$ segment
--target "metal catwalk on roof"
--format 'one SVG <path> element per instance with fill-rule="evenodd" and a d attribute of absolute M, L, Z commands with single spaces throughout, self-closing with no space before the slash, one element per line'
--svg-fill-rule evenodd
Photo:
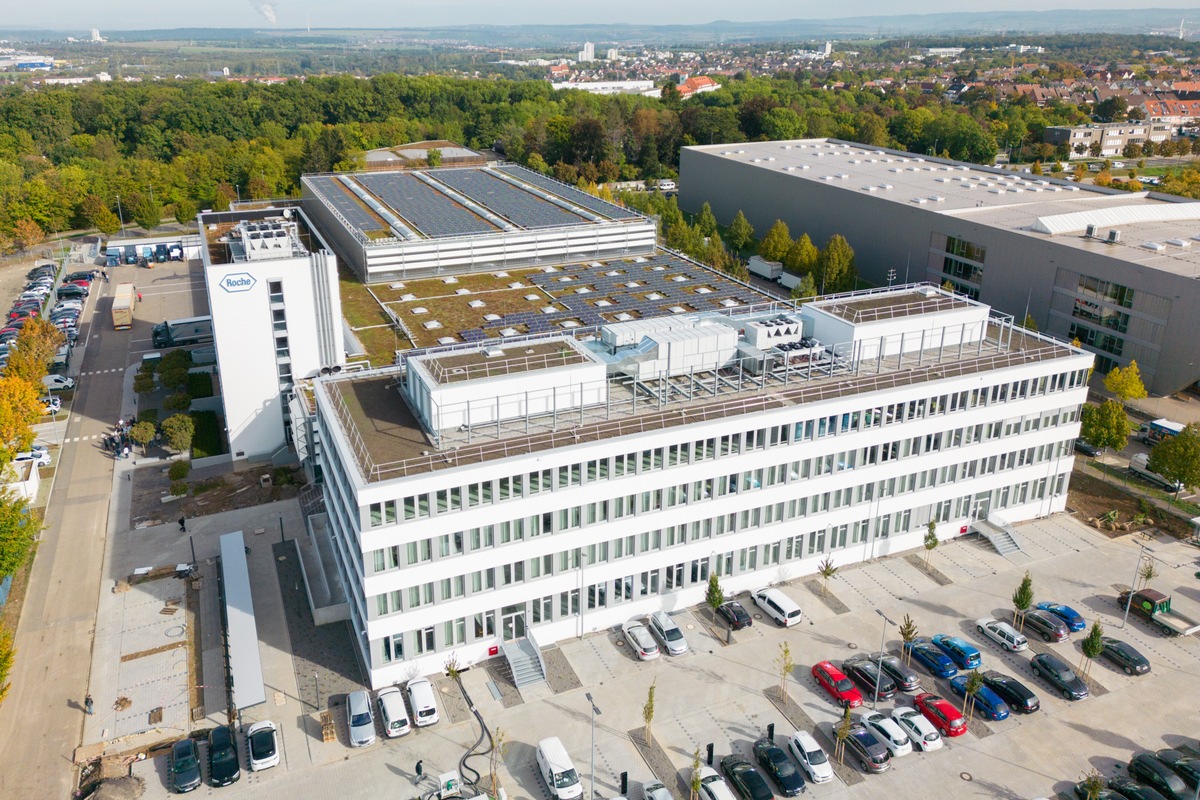
<path fill-rule="evenodd" d="M 237 531 L 220 536 L 222 608 L 226 633 L 224 638 L 228 685 L 232 696 L 232 704 L 240 710 L 265 702 L 265 691 L 243 533 Z"/>

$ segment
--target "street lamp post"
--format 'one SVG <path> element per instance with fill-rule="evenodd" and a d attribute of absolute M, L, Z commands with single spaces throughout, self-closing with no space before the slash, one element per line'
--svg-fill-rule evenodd
<path fill-rule="evenodd" d="M 124 229 L 123 213 L 121 205 L 119 194 L 115 195 L 118 206 L 118 211 L 121 228 L 121 233 L 123 239 L 125 234 Z"/>
<path fill-rule="evenodd" d="M 885 652 L 884 650 L 886 638 L 886 633 L 888 625 L 896 626 L 896 623 L 884 614 L 882 610 L 877 608 L 876 613 L 883 618 L 880 653 L 877 665 L 877 673 L 875 677 L 875 688 L 872 709 L 876 710 L 878 701 L 879 691 L 879 687 L 883 677 L 882 668 L 882 662 Z"/>
<path fill-rule="evenodd" d="M 1139 544 L 1140 547 L 1139 556 L 1135 565 L 1135 569 L 1129 592 L 1125 606 L 1121 628 L 1124 629 L 1127 623 L 1128 618 L 1138 576 L 1143 558 L 1147 553 L 1151 553 L 1155 552 L 1144 544 Z"/>
<path fill-rule="evenodd" d="M 601 714 L 600 709 L 596 706 L 591 693 L 586 693 L 585 697 L 591 706 L 591 750 L 590 773 L 591 792 L 589 800 L 595 797 L 595 776 L 594 772 L 595 756 L 595 717 Z"/>

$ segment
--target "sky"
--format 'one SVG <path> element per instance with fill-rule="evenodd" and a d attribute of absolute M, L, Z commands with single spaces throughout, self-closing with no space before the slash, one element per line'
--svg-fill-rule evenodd
<path fill-rule="evenodd" d="M 163 2 L 159 0 L 111 0 L 102 4 L 91 0 L 58 0 L 48 3 L 9 3 L 0 21 L 8 28 L 46 28 L 64 31 L 66 25 L 79 26 L 81 33 L 91 29 L 142 29 L 196 27 L 261 28 L 348 28 L 420 27 L 471 24 L 531 24 L 638 23 L 642 24 L 703 23 L 718 20 L 750 21 L 999 10 L 1009 11 L 1086 8 L 1123 9 L 1143 7 L 1138 0 L 1001 0 L 911 0 L 901 5 L 892 0 L 844 0 L 835 4 L 821 0 L 757 0 L 751 3 L 731 3 L 726 0 L 608 0 L 600 2 L 572 2 L 561 0 L 437 0 L 415 3 L 398 0 L 342 0 L 333 4 L 325 0 L 206 0 L 196 3 Z M 1148 0 L 1154 8 L 1195 8 L 1198 0 Z"/>

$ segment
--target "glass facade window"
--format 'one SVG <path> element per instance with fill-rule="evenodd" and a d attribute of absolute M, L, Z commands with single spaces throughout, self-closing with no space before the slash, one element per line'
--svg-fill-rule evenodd
<path fill-rule="evenodd" d="M 1084 275 L 1079 275 L 1077 290 L 1080 295 L 1096 298 L 1109 303 L 1127 308 L 1132 308 L 1134 296 L 1134 291 L 1124 286 Z"/>

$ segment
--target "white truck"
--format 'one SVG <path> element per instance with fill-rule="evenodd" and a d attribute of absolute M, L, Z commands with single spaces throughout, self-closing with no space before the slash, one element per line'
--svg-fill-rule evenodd
<path fill-rule="evenodd" d="M 772 281 L 778 281 L 783 273 L 783 266 L 781 262 L 769 261 L 757 255 L 750 257 L 747 267 L 750 273 Z"/>
<path fill-rule="evenodd" d="M 1153 444 L 1181 433 L 1185 428 L 1185 424 L 1162 418 L 1141 424 L 1135 437 L 1144 444 Z"/>
<path fill-rule="evenodd" d="M 1171 481 L 1161 475 L 1150 470 L 1148 466 L 1149 456 L 1145 454 L 1136 454 L 1131 458 L 1129 468 L 1130 472 L 1151 483 L 1173 492 L 1178 492 L 1184 488 L 1181 483 Z"/>

